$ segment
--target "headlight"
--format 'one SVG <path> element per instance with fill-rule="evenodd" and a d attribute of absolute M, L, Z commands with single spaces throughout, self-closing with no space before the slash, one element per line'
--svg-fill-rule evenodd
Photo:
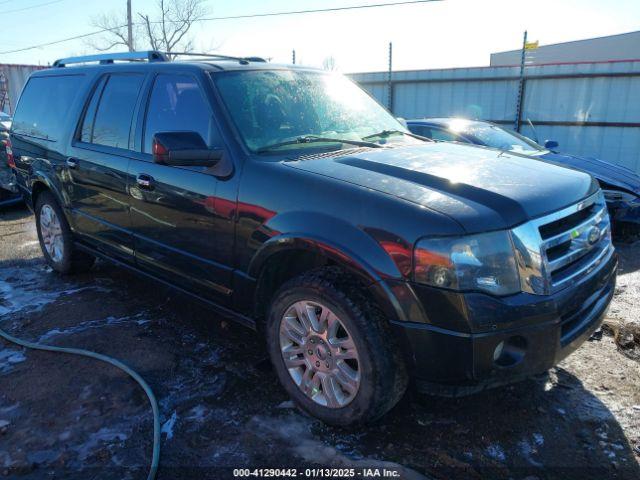
<path fill-rule="evenodd" d="M 423 239 L 417 243 L 414 253 L 414 277 L 416 282 L 438 287 L 462 291 L 482 291 L 497 295 L 507 295 L 521 292 L 519 276 L 515 260 L 513 247 L 509 232 L 501 231 L 461 237 L 447 237 Z"/>

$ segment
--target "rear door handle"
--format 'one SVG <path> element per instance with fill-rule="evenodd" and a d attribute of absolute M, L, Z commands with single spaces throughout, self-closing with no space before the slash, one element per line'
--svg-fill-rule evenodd
<path fill-rule="evenodd" d="M 68 168 L 73 169 L 77 168 L 78 164 L 78 160 L 74 158 L 70 157 L 65 161 L 68 167 Z"/>
<path fill-rule="evenodd" d="M 154 186 L 154 179 L 150 175 L 142 173 L 138 175 L 136 179 L 137 185 L 140 189 L 147 190 L 153 190 Z"/>

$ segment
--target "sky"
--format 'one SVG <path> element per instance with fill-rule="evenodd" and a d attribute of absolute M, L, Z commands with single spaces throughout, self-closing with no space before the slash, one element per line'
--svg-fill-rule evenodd
<path fill-rule="evenodd" d="M 542 45 L 640 30 L 640 0 L 446 0 L 438 2 L 347 11 L 246 19 L 201 22 L 193 28 L 191 35 L 198 49 L 231 55 L 268 57 L 274 62 L 289 63 L 295 48 L 298 63 L 320 67 L 326 57 L 333 57 L 339 71 L 350 72 L 387 70 L 388 43 L 393 42 L 394 54 L 393 69 L 397 70 L 484 66 L 489 65 L 490 53 L 521 48 L 523 30 L 528 30 L 530 40 L 538 40 Z M 21 48 L 95 31 L 90 20 L 101 13 L 125 14 L 127 0 L 0 0 L 0 52 Z M 268 0 L 208 0 L 205 4 L 209 16 L 227 16 L 392 2 L 397 0 Z M 0 54 L 0 63 L 38 64 L 48 65 L 58 58 L 95 52 L 86 40 L 75 40 L 55 45 L 14 53 Z M 156 0 L 133 0 L 133 12 L 153 13 Z"/>

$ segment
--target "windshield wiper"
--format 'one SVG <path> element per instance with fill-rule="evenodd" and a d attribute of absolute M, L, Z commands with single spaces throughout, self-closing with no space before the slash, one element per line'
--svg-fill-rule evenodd
<path fill-rule="evenodd" d="M 322 137 L 313 135 L 305 135 L 291 140 L 275 143 L 258 148 L 255 152 L 259 153 L 266 152 L 283 146 L 299 144 L 318 143 L 324 142 L 348 144 L 365 147 L 380 148 L 383 146 L 373 142 L 371 142 L 356 140 Z"/>
<path fill-rule="evenodd" d="M 420 140 L 434 142 L 435 140 L 415 134 L 408 132 L 400 130 L 384 130 L 361 138 L 364 140 L 377 137 L 385 138 L 390 136 L 394 134 L 400 134 L 412 137 Z"/>

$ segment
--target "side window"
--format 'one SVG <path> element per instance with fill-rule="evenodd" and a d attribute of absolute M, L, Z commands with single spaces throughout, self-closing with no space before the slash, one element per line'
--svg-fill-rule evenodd
<path fill-rule="evenodd" d="M 431 138 L 435 140 L 448 142 L 455 141 L 461 141 L 461 139 L 456 135 L 450 132 L 436 128 L 431 128 Z"/>
<path fill-rule="evenodd" d="M 153 135 L 159 132 L 182 131 L 193 131 L 199 133 L 209 146 L 221 146 L 219 135 L 213 125 L 212 113 L 205 99 L 195 78 L 185 75 L 161 74 L 156 77 L 150 97 L 146 118 L 144 137 L 144 152 L 151 152 L 152 148 Z"/>
<path fill-rule="evenodd" d="M 20 98 L 13 123 L 13 131 L 17 134 L 21 134 L 52 141 L 59 140 L 63 129 L 67 124 L 67 120 L 72 106 L 81 90 L 84 76 L 76 75 L 64 75 L 62 76 L 47 76 L 30 78 Z"/>
<path fill-rule="evenodd" d="M 409 125 L 409 129 L 411 132 L 416 134 L 427 138 L 431 138 L 431 129 L 425 126 L 421 125 L 415 125 L 411 124 L 413 125 Z"/>
<path fill-rule="evenodd" d="M 133 115 L 137 99 L 144 77 L 138 74 L 120 74 L 109 76 L 101 92 L 99 87 L 94 93 L 94 97 L 99 96 L 97 110 L 92 120 L 91 110 L 87 110 L 87 115 L 84 120 L 82 130 L 82 140 L 91 143 L 125 149 L 129 149 L 129 138 Z M 90 105 L 94 102 L 94 98 L 92 98 Z M 88 126 L 92 121 L 93 127 Z"/>
<path fill-rule="evenodd" d="M 102 77 L 99 81 L 94 90 L 85 114 L 80 134 L 80 139 L 82 142 L 91 143 L 92 136 L 95 117 L 99 100 L 100 100 L 106 81 L 106 77 Z"/>

